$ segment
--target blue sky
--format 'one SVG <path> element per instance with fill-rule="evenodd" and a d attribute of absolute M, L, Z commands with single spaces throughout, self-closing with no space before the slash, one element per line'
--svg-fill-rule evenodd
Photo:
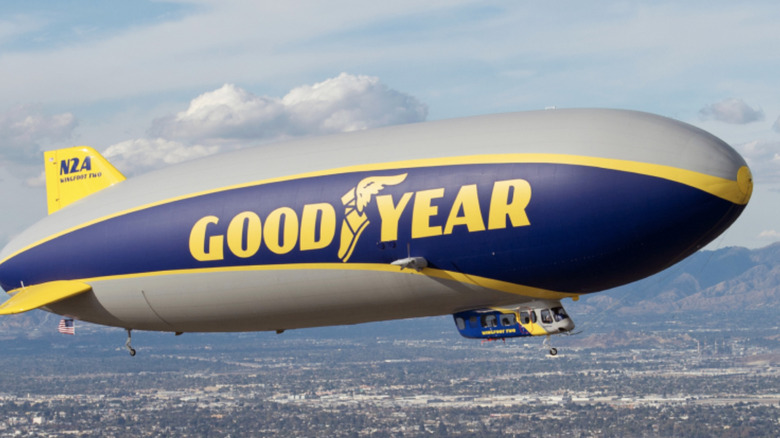
<path fill-rule="evenodd" d="M 0 14 L 3 18 L 3 46 L 8 50 L 21 51 L 50 50 L 54 48 L 87 43 L 98 38 L 109 38 L 119 32 L 124 32 L 136 26 L 147 26 L 184 17 L 188 11 L 193 12 L 193 8 L 186 3 L 146 1 L 129 2 L 125 1 L 115 1 L 73 0 L 65 2 L 52 0 L 30 2 L 31 1 L 7 1 L 0 4 Z"/>
<path fill-rule="evenodd" d="M 747 158 L 757 180 L 754 198 L 741 218 L 714 246 L 763 246 L 780 239 L 780 78 L 776 53 L 780 38 L 780 4 L 774 2 L 695 1 L 691 2 L 560 1 L 547 3 L 455 0 L 426 2 L 399 0 L 385 4 L 345 0 L 329 2 L 177 1 L 103 1 L 13 1 L 0 3 L 0 200 L 6 213 L 0 220 L 0 245 L 46 213 L 40 162 L 42 150 L 85 143 L 107 153 L 127 175 L 230 149 L 261 144 L 285 138 L 425 120 L 556 107 L 616 107 L 653 112 L 695 124 L 723 138 Z"/>

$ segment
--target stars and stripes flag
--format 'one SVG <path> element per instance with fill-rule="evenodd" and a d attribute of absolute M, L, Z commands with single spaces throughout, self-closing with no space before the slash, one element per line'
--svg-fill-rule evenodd
<path fill-rule="evenodd" d="M 58 332 L 64 334 L 75 335 L 75 329 L 74 320 L 69 318 L 62 318 L 58 326 Z"/>

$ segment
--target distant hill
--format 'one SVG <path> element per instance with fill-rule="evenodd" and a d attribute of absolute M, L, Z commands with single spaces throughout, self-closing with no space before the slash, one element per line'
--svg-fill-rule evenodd
<path fill-rule="evenodd" d="M 584 296 L 576 303 L 566 300 L 564 304 L 574 318 L 579 328 L 593 322 L 616 323 L 603 325 L 625 330 L 627 322 L 649 318 L 655 321 L 660 319 L 658 315 L 674 314 L 678 316 L 672 319 L 680 320 L 679 314 L 684 313 L 687 319 L 702 318 L 712 320 L 717 318 L 720 324 L 737 324 L 742 328 L 745 323 L 744 318 L 722 318 L 731 313 L 743 315 L 747 310 L 753 315 L 764 315 L 748 322 L 752 324 L 765 324 L 768 318 L 773 326 L 778 324 L 780 312 L 780 242 L 755 250 L 733 247 L 710 251 L 701 251 L 665 271 L 643 280 L 605 292 Z M 60 317 L 41 311 L 33 311 L 26 314 L 0 317 L 0 339 L 9 339 L 21 337 L 34 338 L 54 333 Z M 418 324 L 436 323 L 437 328 L 441 322 L 420 319 L 395 323 L 380 323 L 384 334 L 394 330 L 394 324 L 400 332 Z M 88 324 L 80 324 L 80 333 L 99 333 L 104 330 L 99 326 Z M 448 327 L 452 320 L 447 319 L 444 325 Z M 337 331 L 323 331 L 329 333 L 342 333 Z"/>
<path fill-rule="evenodd" d="M 577 303 L 578 313 L 591 314 L 600 312 L 607 308 L 620 315 L 642 315 L 681 312 L 715 314 L 753 310 L 777 312 L 780 308 L 780 241 L 764 248 L 751 250 L 739 247 L 732 247 L 711 251 L 701 251 L 665 271 L 643 280 L 602 293 L 585 296 Z"/>
<path fill-rule="evenodd" d="M 56 331 L 57 325 L 61 317 L 50 313 L 39 310 L 36 310 L 22 314 L 5 316 L 0 317 L 0 340 L 9 339 L 13 339 L 21 337 L 33 338 L 41 336 L 48 332 L 52 333 Z"/>

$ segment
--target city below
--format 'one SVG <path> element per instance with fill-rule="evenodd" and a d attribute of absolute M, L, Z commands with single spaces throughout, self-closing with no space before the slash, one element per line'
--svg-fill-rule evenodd
<path fill-rule="evenodd" d="M 539 338 L 482 343 L 458 337 L 450 317 L 433 318 L 290 332 L 279 335 L 265 333 L 175 336 L 141 332 L 133 338 L 139 355 L 130 357 L 122 344 L 122 331 L 85 326 L 77 336 L 42 336 L 35 339 L 2 341 L 0 405 L 0 436 L 357 436 L 525 436 L 529 433 L 578 437 L 603 436 L 780 436 L 780 332 L 776 326 L 757 329 L 720 330 L 714 320 L 684 330 L 678 316 L 659 325 L 646 321 L 588 324 L 584 334 L 551 338 L 560 354 L 550 357 Z"/>

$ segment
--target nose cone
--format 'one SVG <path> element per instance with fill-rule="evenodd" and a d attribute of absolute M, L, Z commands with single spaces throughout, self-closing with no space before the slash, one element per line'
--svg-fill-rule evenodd
<path fill-rule="evenodd" d="M 670 175 L 669 179 L 683 184 L 669 188 L 664 195 L 669 202 L 658 202 L 664 212 L 657 216 L 658 233 L 654 235 L 648 235 L 640 246 L 650 250 L 645 253 L 647 270 L 641 276 L 657 272 L 682 260 L 712 242 L 737 220 L 750 200 L 753 189 L 752 174 L 744 159 L 737 151 L 720 139 L 706 132 L 691 127 L 690 135 L 685 146 L 680 148 L 673 164 L 679 171 L 679 176 Z"/>
<path fill-rule="evenodd" d="M 517 260 L 516 265 L 528 264 L 528 268 L 515 268 L 518 273 L 527 275 L 516 282 L 547 289 L 575 293 L 590 293 L 626 284 L 654 274 L 682 260 L 717 238 L 740 216 L 750 199 L 753 187 L 752 176 L 746 162 L 732 147 L 713 135 L 687 124 L 661 117 L 626 112 L 586 114 L 586 122 L 576 126 L 583 152 L 600 158 L 615 159 L 596 162 L 607 167 L 616 162 L 611 170 L 603 170 L 598 166 L 574 168 L 558 168 L 550 181 L 561 181 L 565 173 L 567 185 L 549 196 L 556 200 L 546 205 L 547 186 L 530 179 L 535 190 L 527 211 L 532 224 L 527 230 L 539 242 L 530 256 Z M 539 252 L 538 248 L 554 248 Z"/>
<path fill-rule="evenodd" d="M 740 215 L 750 200 L 753 189 L 753 181 L 751 172 L 745 160 L 735 149 L 714 135 L 693 126 L 667 119 L 659 123 L 659 127 L 650 147 L 657 153 L 647 161 L 669 166 L 677 170 L 661 176 L 682 184 L 679 189 L 669 190 L 669 196 L 684 192 L 684 186 L 699 190 L 702 196 L 691 194 L 686 206 L 666 209 L 670 228 L 683 227 L 691 230 L 686 240 L 690 246 L 683 251 L 682 257 L 675 257 L 676 261 L 681 259 L 711 242 L 727 229 Z"/>
<path fill-rule="evenodd" d="M 722 140 L 704 131 L 689 126 L 689 136 L 685 145 L 678 145 L 677 156 L 671 155 L 672 164 L 681 169 L 687 169 L 700 174 L 700 178 L 683 181 L 712 194 L 737 205 L 745 206 L 749 201 L 752 194 L 753 186 L 752 174 L 745 161 L 739 153 Z"/>
<path fill-rule="evenodd" d="M 722 184 L 715 185 L 711 193 L 726 201 L 725 208 L 717 209 L 709 206 L 716 205 L 714 201 L 706 202 L 707 208 L 702 210 L 702 215 L 697 220 L 701 222 L 713 221 L 713 227 L 696 241 L 693 249 L 698 250 L 712 241 L 724 232 L 741 214 L 747 205 L 751 197 L 753 189 L 753 181 L 751 172 L 740 156 L 739 160 L 734 159 L 734 166 L 739 166 L 732 179 L 724 180 Z"/>
<path fill-rule="evenodd" d="M 707 149 L 697 151 L 700 157 L 699 171 L 705 174 L 702 178 L 703 183 L 698 187 L 723 200 L 728 201 L 727 208 L 722 209 L 722 216 L 711 231 L 702 235 L 696 247 L 698 249 L 713 240 L 727 229 L 740 215 L 750 200 L 753 190 L 753 181 L 752 174 L 744 159 L 736 151 L 721 140 L 706 133 L 702 133 L 699 139 L 707 145 Z M 710 215 L 718 215 L 714 211 Z"/>
<path fill-rule="evenodd" d="M 677 262 L 710 243 L 724 232 L 740 215 L 750 200 L 753 189 L 753 180 L 751 172 L 744 159 L 737 151 L 720 139 L 707 132 L 688 126 L 690 130 L 686 145 L 679 147 L 675 165 L 685 173 L 678 181 L 690 187 L 700 190 L 701 195 L 690 194 L 686 203 L 680 205 L 678 209 L 669 209 L 667 219 L 667 233 L 679 242 L 676 246 L 678 252 L 667 266 Z M 675 192 L 685 192 L 682 188 Z"/>
<path fill-rule="evenodd" d="M 739 191 L 742 195 L 740 202 L 741 204 L 746 205 L 750 199 L 752 194 L 753 188 L 753 181 L 751 172 L 747 166 L 742 166 L 738 171 L 736 180 Z"/>

